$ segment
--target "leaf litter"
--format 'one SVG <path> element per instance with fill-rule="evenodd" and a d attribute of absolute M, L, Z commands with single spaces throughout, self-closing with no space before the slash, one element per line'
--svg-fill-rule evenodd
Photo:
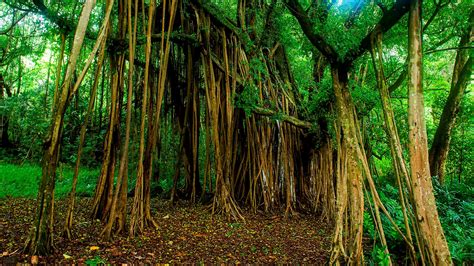
<path fill-rule="evenodd" d="M 103 226 L 100 221 L 90 219 L 90 198 L 78 198 L 74 220 L 73 239 L 69 240 L 60 236 L 59 232 L 62 227 L 67 207 L 65 199 L 56 201 L 55 208 L 54 242 L 55 246 L 54 255 L 33 257 L 21 252 L 33 220 L 35 200 L 19 198 L 0 199 L 0 264 L 32 263 L 117 264 L 128 263 L 230 263 L 234 264 L 249 263 L 302 263 L 322 265 L 326 263 L 329 255 L 332 229 L 328 223 L 311 214 L 303 214 L 287 219 L 283 219 L 283 212 L 267 214 L 261 212 L 255 213 L 248 210 L 243 210 L 245 221 L 229 221 L 223 216 L 215 214 L 212 218 L 208 206 L 197 205 L 192 206 L 180 200 L 175 207 L 170 207 L 166 200 L 152 199 L 152 211 L 159 228 L 147 228 L 141 236 L 130 238 L 126 233 L 114 236 L 110 242 L 101 241 L 100 233 Z"/>

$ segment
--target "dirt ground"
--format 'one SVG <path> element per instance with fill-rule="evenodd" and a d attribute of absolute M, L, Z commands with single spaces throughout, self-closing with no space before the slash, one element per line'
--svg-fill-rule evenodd
<path fill-rule="evenodd" d="M 219 215 L 211 216 L 208 206 L 190 206 L 182 202 L 171 208 L 164 200 L 152 200 L 152 209 L 155 220 L 160 224 L 158 228 L 148 228 L 140 237 L 130 238 L 125 234 L 116 236 L 109 242 L 101 241 L 100 232 L 103 227 L 100 221 L 89 219 L 91 198 L 78 198 L 75 217 L 75 226 L 73 230 L 75 237 L 72 241 L 62 237 L 58 233 L 62 227 L 66 210 L 66 204 L 64 200 L 57 201 L 56 205 L 54 245 L 56 250 L 52 256 L 38 257 L 39 263 L 97 264 L 142 263 L 228 263 L 236 264 L 245 263 L 300 263 L 322 265 L 328 261 L 332 231 L 330 225 L 314 216 L 303 214 L 287 219 L 283 219 L 283 213 L 266 214 L 262 213 L 253 213 L 244 210 L 245 221 L 227 221 L 226 217 Z M 35 200 L 29 199 L 8 198 L 0 200 L 0 265 L 22 263 L 31 263 L 31 257 L 21 252 L 34 215 Z"/>

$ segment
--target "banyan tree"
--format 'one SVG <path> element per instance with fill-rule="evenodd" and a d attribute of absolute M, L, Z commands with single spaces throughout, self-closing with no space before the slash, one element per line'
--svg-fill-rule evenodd
<path fill-rule="evenodd" d="M 218 6 L 203 0 L 107 0 L 100 4 L 103 14 L 100 27 L 87 27 L 91 12 L 99 6 L 94 0 L 86 0 L 78 21 L 57 15 L 41 0 L 33 0 L 32 8 L 51 22 L 57 24 L 62 36 L 62 48 L 68 39 L 71 47 L 64 81 L 57 86 L 49 135 L 44 147 L 43 171 L 35 221 L 26 248 L 32 254 L 50 253 L 52 249 L 54 190 L 55 175 L 61 143 L 64 114 L 88 70 L 94 78 L 89 106 L 81 131 L 73 186 L 69 198 L 69 208 L 63 230 L 69 238 L 74 232 L 75 189 L 84 141 L 100 82 L 107 84 L 108 104 L 100 172 L 91 208 L 91 218 L 100 219 L 103 225 L 102 237 L 107 240 L 121 232 L 133 236 L 141 233 L 148 227 L 160 227 L 151 215 L 151 180 L 160 177 L 155 168 L 160 157 L 161 129 L 164 124 L 173 124 L 178 141 L 170 203 L 181 197 L 194 204 L 210 193 L 209 211 L 216 215 L 224 215 L 230 220 L 243 220 L 242 207 L 269 212 L 283 210 L 286 218 L 290 218 L 302 211 L 314 213 L 334 226 L 330 264 L 360 264 L 364 261 L 363 246 L 364 210 L 369 209 L 385 254 L 389 254 L 381 217 L 386 217 L 404 240 L 411 262 L 415 264 L 451 264 L 450 255 L 437 213 L 431 181 L 423 108 L 422 77 L 422 33 L 421 6 L 421 0 L 371 1 L 358 1 L 349 14 L 336 21 L 343 30 L 332 35 L 324 34 L 320 29 L 334 16 L 338 16 L 333 7 L 335 1 L 270 0 L 237 0 L 236 17 L 230 18 L 220 12 Z M 382 105 L 386 136 L 399 191 L 399 201 L 403 209 L 404 225 L 396 225 L 378 194 L 364 132 L 363 117 L 350 94 L 354 84 L 362 83 L 368 67 L 373 68 Z M 282 9 L 287 9 L 296 20 L 313 49 L 313 77 L 316 85 L 328 74 L 332 81 L 329 99 L 319 106 L 319 111 L 328 115 L 314 117 L 301 107 L 303 96 L 295 83 L 286 48 L 274 20 Z M 408 58 L 404 77 L 408 74 L 410 148 L 405 150 L 401 143 L 390 98 L 392 88 L 385 77 L 382 54 L 384 34 L 407 19 Z M 76 62 L 85 38 L 94 43 L 86 62 Z M 361 36 L 339 47 L 337 38 L 345 38 L 357 31 Z M 365 68 L 355 68 L 355 62 L 362 57 L 370 58 Z M 132 133 L 138 137 L 136 150 L 130 145 Z M 357 20 L 370 13 L 376 15 L 360 24 Z M 310 90 L 311 95 L 321 93 L 317 86 Z M 127 201 L 127 193 L 133 190 L 133 201 Z M 131 122 L 133 112 L 140 114 L 137 121 Z M 128 164 L 133 152 L 137 163 Z M 178 193 L 178 182 L 184 183 L 184 189 Z M 131 178 L 135 180 L 134 187 L 129 187 Z"/>

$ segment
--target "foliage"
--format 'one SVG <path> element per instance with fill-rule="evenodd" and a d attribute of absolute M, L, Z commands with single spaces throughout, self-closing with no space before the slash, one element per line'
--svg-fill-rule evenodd
<path fill-rule="evenodd" d="M 451 182 L 445 186 L 441 186 L 435 177 L 433 180 L 438 210 L 443 228 L 445 233 L 453 260 L 457 263 L 472 263 L 474 260 L 474 230 L 472 227 L 474 220 L 472 213 L 474 213 L 474 189 L 467 184 L 455 182 Z M 393 177 L 388 176 L 379 179 L 378 186 L 378 191 L 382 201 L 396 223 L 398 227 L 404 231 L 404 224 L 402 211 L 399 202 L 393 199 L 398 199 L 398 190 L 394 184 Z M 400 235 L 391 225 L 384 214 L 382 220 L 389 250 L 394 258 L 398 260 L 404 259 L 406 250 L 403 239 Z M 373 240 L 379 239 L 372 220 L 369 207 L 367 207 L 364 214 L 364 229 L 366 234 Z M 378 242 L 372 248 L 370 255 L 371 263 L 378 265 L 383 264 L 386 258 L 383 249 Z M 383 180 L 393 180 L 390 182 L 380 182 Z"/>
<path fill-rule="evenodd" d="M 17 145 L 15 152 L 12 156 L 11 160 L 26 159 L 32 159 L 33 161 L 37 161 L 41 158 L 42 144 L 50 121 L 47 115 L 45 115 L 45 110 L 41 94 L 38 90 L 34 91 L 30 90 L 24 92 L 17 96 L 6 98 L 3 102 L 4 106 L 1 110 L 1 114 L 9 117 L 9 128 L 11 137 L 10 141 Z M 8 157 L 8 151 L 3 151 L 4 155 Z"/>
<path fill-rule="evenodd" d="M 378 245 L 375 245 L 371 253 L 371 256 L 369 261 L 369 265 L 381 265 L 386 266 L 390 265 L 390 257 L 389 255 L 385 253 L 385 247 L 381 246 L 377 244 Z"/>
<path fill-rule="evenodd" d="M 260 102 L 260 98 L 258 94 L 258 88 L 251 82 L 244 86 L 242 92 L 238 94 L 237 95 L 235 103 L 235 106 L 242 109 L 245 113 L 247 117 L 251 116 L 254 108 Z"/>
<path fill-rule="evenodd" d="M 474 262 L 474 229 L 472 226 L 474 223 L 474 216 L 472 215 L 474 212 L 474 188 L 466 183 L 451 182 L 445 186 L 441 186 L 436 178 L 433 180 L 437 201 L 437 205 L 441 220 L 453 259 L 457 263 L 464 263 L 469 264 Z"/>

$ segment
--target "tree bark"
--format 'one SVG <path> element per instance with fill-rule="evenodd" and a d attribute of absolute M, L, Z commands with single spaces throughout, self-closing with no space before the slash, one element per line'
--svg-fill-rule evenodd
<path fill-rule="evenodd" d="M 392 159 L 392 164 L 396 177 L 399 190 L 400 203 L 401 203 L 405 226 L 410 254 L 411 262 L 416 264 L 416 253 L 414 249 L 410 224 L 414 223 L 410 210 L 407 206 L 412 202 L 412 194 L 407 166 L 405 161 L 396 123 L 395 116 L 390 99 L 390 92 L 385 77 L 383 67 L 382 44 L 382 36 L 381 32 L 377 32 L 373 38 L 371 53 L 374 71 L 376 76 L 377 84 L 381 100 L 383 113 L 385 130 L 388 137 L 388 145 L 389 143 Z M 413 224 L 415 235 L 418 239 L 417 229 L 416 231 L 417 226 Z M 405 188 L 407 188 L 409 193 L 407 198 L 405 194 Z"/>
<path fill-rule="evenodd" d="M 88 61 L 84 67 L 80 77 L 76 83 L 72 93 L 74 93 L 81 82 L 91 63 L 100 47 L 100 51 L 90 94 L 90 98 L 85 119 L 80 131 L 80 141 L 78 149 L 76 163 L 74 171 L 72 186 L 69 196 L 69 204 L 64 226 L 63 231 L 64 235 L 70 239 L 72 237 L 71 230 L 73 223 L 73 216 L 75 204 L 75 196 L 80 164 L 85 137 L 89 121 L 92 117 L 95 103 L 97 88 L 99 80 L 99 76 L 101 72 L 105 54 L 106 40 L 108 34 L 109 22 L 109 18 L 112 10 L 113 2 L 108 4 L 107 11 L 101 28 L 101 32 L 91 53 L 90 53 Z"/>
<path fill-rule="evenodd" d="M 103 156 L 101 170 L 97 183 L 92 204 L 92 218 L 104 221 L 108 218 L 110 207 L 112 203 L 113 191 L 113 183 L 117 158 L 117 150 L 120 143 L 120 126 L 120 110 L 122 105 L 121 96 L 121 92 L 123 85 L 124 56 L 122 55 L 117 58 L 114 56 L 110 56 L 110 71 L 111 79 L 110 84 L 111 90 L 110 94 L 109 119 L 108 129 L 105 135 L 103 147 Z"/>
<path fill-rule="evenodd" d="M 362 244 L 364 202 L 363 193 L 363 179 L 362 172 L 359 166 L 359 160 L 365 159 L 365 156 L 361 157 L 358 155 L 359 143 L 357 132 L 357 120 L 354 107 L 348 87 L 348 70 L 342 67 L 332 66 L 331 70 L 333 81 L 333 87 L 336 98 L 338 129 L 337 165 L 336 200 L 337 204 L 336 225 L 330 261 L 331 265 L 339 262 L 340 257 L 343 256 L 346 263 L 353 264 L 361 263 L 363 259 Z M 349 220 L 349 231 L 344 235 L 345 220 Z"/>
<path fill-rule="evenodd" d="M 117 157 L 117 151 L 120 146 L 120 121 L 121 113 L 124 82 L 125 54 L 117 55 L 109 54 L 110 70 L 110 80 L 109 84 L 110 88 L 110 99 L 106 98 L 107 101 L 106 106 L 109 111 L 109 123 L 104 142 L 103 151 L 103 156 L 101 170 L 96 187 L 92 207 L 92 218 L 99 219 L 104 222 L 108 221 L 113 199 L 113 188 Z M 118 1 L 118 30 L 117 35 L 121 38 L 126 35 L 126 20 L 127 18 L 125 14 L 126 10 L 124 1 Z M 112 28 L 108 30 L 112 33 Z"/>
<path fill-rule="evenodd" d="M 411 170 L 412 188 L 415 205 L 414 207 L 419 226 L 421 236 L 425 249 L 428 264 L 437 265 L 448 265 L 452 264 L 449 250 L 438 215 L 429 168 L 427 139 L 426 128 L 424 117 L 424 109 L 422 83 L 422 45 L 421 22 L 421 0 L 415 0 L 410 3 L 408 36 L 409 44 L 408 51 L 409 55 L 408 74 L 408 89 L 409 103 L 408 112 L 409 134 L 409 149 Z"/>
<path fill-rule="evenodd" d="M 148 100 L 152 96 L 148 95 L 149 87 L 149 77 L 151 50 L 151 34 L 153 31 L 153 21 L 155 9 L 155 1 L 151 0 L 149 8 L 147 30 L 147 40 L 145 50 L 145 55 L 146 59 L 144 75 L 143 95 L 140 131 L 139 156 L 137 171 L 137 176 L 135 188 L 134 199 L 130 223 L 130 236 L 134 236 L 138 232 L 143 232 L 145 226 L 151 224 L 157 226 L 151 216 L 150 211 L 144 208 L 150 208 L 150 206 L 145 204 L 145 202 L 149 201 L 149 178 L 151 177 L 148 172 L 144 170 L 144 165 L 147 167 L 149 166 L 144 164 L 145 151 L 145 129 L 148 104 Z M 149 123 L 152 119 L 148 119 Z M 134 35 L 136 38 L 136 31 Z"/>
<path fill-rule="evenodd" d="M 95 5 L 95 0 L 87 0 L 84 5 L 76 31 L 64 83 L 62 86 L 61 93 L 58 98 L 57 107 L 53 113 L 50 129 L 47 139 L 44 145 L 44 149 L 42 173 L 42 178 L 40 184 L 37 201 L 36 214 L 33 227 L 25 245 L 25 251 L 32 255 L 38 254 L 41 255 L 51 254 L 53 247 L 53 238 L 54 190 L 57 164 L 59 159 L 60 145 L 64 120 L 64 114 L 70 101 L 71 95 L 70 85 L 72 80 L 72 76 L 77 63 L 87 27 L 92 9 Z"/>
<path fill-rule="evenodd" d="M 125 8 L 127 15 L 129 40 L 129 54 L 128 77 L 126 115 L 125 134 L 125 138 L 121 153 L 119 169 L 114 191 L 111 187 L 114 195 L 109 194 L 111 201 L 109 216 L 106 220 L 106 224 L 101 234 L 104 240 L 108 241 L 111 237 L 112 231 L 116 224 L 116 233 L 120 233 L 125 227 L 127 211 L 126 211 L 128 184 L 128 162 L 129 150 L 130 134 L 132 110 L 133 80 L 134 62 L 135 48 L 136 26 L 137 17 L 135 11 L 135 23 L 132 24 L 131 17 L 131 0 L 119 3 L 119 13 L 122 14 Z M 125 34 L 126 29 L 124 25 L 125 16 L 120 18 L 119 29 L 119 34 Z M 132 26 L 135 25 L 134 30 L 132 35 Z M 123 97 L 119 97 L 120 102 Z M 125 68 L 123 64 L 121 69 Z"/>

